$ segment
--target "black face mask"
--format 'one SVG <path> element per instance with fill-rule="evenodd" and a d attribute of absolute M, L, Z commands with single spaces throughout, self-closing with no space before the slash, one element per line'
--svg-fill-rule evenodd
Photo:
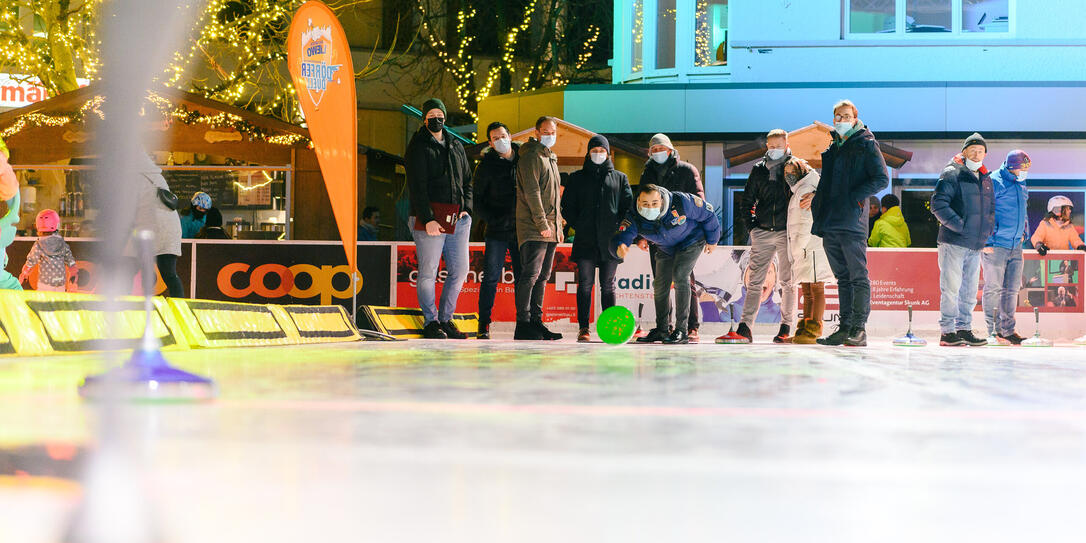
<path fill-rule="evenodd" d="M 200 219 L 204 217 L 206 213 L 207 212 L 200 211 L 194 206 L 192 206 L 191 211 L 192 214 L 195 219 Z"/>
<path fill-rule="evenodd" d="M 426 120 L 426 126 L 428 130 L 433 133 L 441 132 L 444 124 L 444 119 L 442 118 L 433 117 Z"/>

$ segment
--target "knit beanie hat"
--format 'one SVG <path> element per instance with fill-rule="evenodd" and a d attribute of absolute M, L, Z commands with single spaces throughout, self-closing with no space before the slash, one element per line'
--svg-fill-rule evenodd
<path fill-rule="evenodd" d="M 984 147 L 987 152 L 987 147 L 986 142 L 982 135 L 976 132 L 965 139 L 962 149 L 964 151 L 968 147 L 972 145 L 980 145 Z"/>
<path fill-rule="evenodd" d="M 602 135 L 596 134 L 591 137 L 588 143 L 587 148 L 590 152 L 592 148 L 601 147 L 606 148 L 609 154 L 610 152 L 610 147 L 607 138 Z"/>
<path fill-rule="evenodd" d="M 662 133 L 659 133 L 651 137 L 649 144 L 650 148 L 656 145 L 663 145 L 671 149 L 675 149 L 674 148 L 671 141 L 668 136 Z"/>
<path fill-rule="evenodd" d="M 436 98 L 430 98 L 424 102 L 422 109 L 422 113 L 424 117 L 430 111 L 434 109 L 440 109 L 443 115 L 447 116 L 446 108 L 444 104 L 440 99 Z"/>
<path fill-rule="evenodd" d="M 1016 149 L 1007 154 L 1006 160 L 1007 170 L 1017 170 L 1031 163 L 1030 157 L 1022 150 Z"/>

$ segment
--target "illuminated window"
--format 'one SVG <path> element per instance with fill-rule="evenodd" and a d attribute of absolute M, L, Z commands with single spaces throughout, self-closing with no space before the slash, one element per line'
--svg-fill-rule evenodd
<path fill-rule="evenodd" d="M 727 64 L 728 0 L 697 0 L 696 5 L 694 40 L 695 52 L 695 65 L 701 67 Z"/>
<path fill-rule="evenodd" d="M 657 0 L 656 56 L 655 69 L 669 69 L 675 67 L 676 24 L 677 16 L 676 0 Z"/>

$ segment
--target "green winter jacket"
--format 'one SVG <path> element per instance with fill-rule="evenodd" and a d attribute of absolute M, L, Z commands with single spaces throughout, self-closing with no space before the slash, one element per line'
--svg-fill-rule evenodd
<path fill-rule="evenodd" d="M 869 239 L 869 247 L 911 247 L 911 238 L 908 227 L 902 215 L 900 206 L 896 206 L 887 210 L 874 224 Z"/>

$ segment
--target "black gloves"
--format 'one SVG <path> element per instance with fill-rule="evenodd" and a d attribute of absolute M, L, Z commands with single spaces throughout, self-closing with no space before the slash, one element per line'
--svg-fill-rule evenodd
<path fill-rule="evenodd" d="M 1082 251 L 1086 251 L 1086 244 L 1083 244 L 1076 247 L 1076 250 Z"/>
<path fill-rule="evenodd" d="M 1045 256 L 1049 250 L 1049 248 L 1042 242 L 1038 242 L 1035 247 L 1040 256 Z"/>

